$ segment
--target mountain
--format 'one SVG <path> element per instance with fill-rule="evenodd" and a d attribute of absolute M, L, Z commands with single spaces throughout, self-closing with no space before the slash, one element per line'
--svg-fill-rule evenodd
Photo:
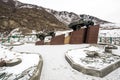
<path fill-rule="evenodd" d="M 48 8 L 44 9 L 53 15 L 60 21 L 67 25 L 71 23 L 71 22 L 75 20 L 79 20 L 80 18 L 80 16 L 72 12 L 62 11 L 58 12 L 60 11 L 51 10 L 53 9 L 46 9 Z"/>
<path fill-rule="evenodd" d="M 35 5 L 29 4 L 25 4 L 20 2 L 16 0 L 0 0 L 0 32 L 5 32 L 10 33 L 12 30 L 17 28 L 24 29 L 24 32 L 30 32 L 32 30 L 40 31 L 43 30 L 65 30 L 69 28 L 61 22 L 55 17 L 51 14 L 46 11 L 43 7 L 40 7 Z"/>
<path fill-rule="evenodd" d="M 81 19 L 88 21 L 88 20 L 92 20 L 95 24 L 99 24 L 101 29 L 120 29 L 120 24 L 116 23 L 114 23 L 104 20 L 101 19 L 96 17 L 84 14 L 80 14 L 80 15 L 77 14 L 72 12 L 62 11 L 58 11 L 51 9 L 45 8 L 46 11 L 55 16 L 58 20 L 66 25 L 68 25 L 73 22 L 75 22 Z"/>
<path fill-rule="evenodd" d="M 33 31 L 31 30 L 41 31 L 46 30 L 44 31 L 57 30 L 65 30 L 69 29 L 68 26 L 71 22 L 77 21 L 81 19 L 88 20 L 90 20 L 94 21 L 95 24 L 106 24 L 112 23 L 98 18 L 96 17 L 84 14 L 80 14 L 80 15 L 77 14 L 72 12 L 62 11 L 56 11 L 51 9 L 45 8 L 35 5 L 22 3 L 16 0 L 0 0 L 0 32 L 4 32 L 9 33 L 14 29 L 19 28 L 23 33 L 27 33 Z M 111 27 L 109 28 L 113 27 L 112 28 L 114 27 L 114 23 L 113 26 L 109 26 Z M 107 25 L 103 26 L 105 28 L 107 27 L 105 26 Z"/>
<path fill-rule="evenodd" d="M 77 14 L 72 12 L 62 11 L 56 11 L 51 9 L 47 9 L 47 7 L 45 10 L 53 15 L 60 21 L 67 25 L 68 25 L 73 22 L 81 19 L 88 20 L 92 20 L 95 24 L 99 24 L 110 23 L 110 22 L 100 19 L 96 17 L 84 14 L 80 14 L 80 15 Z"/>

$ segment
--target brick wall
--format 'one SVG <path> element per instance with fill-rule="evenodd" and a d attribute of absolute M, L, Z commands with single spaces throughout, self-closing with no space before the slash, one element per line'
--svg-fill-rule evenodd
<path fill-rule="evenodd" d="M 98 38 L 99 26 L 100 25 L 94 25 L 96 26 L 91 26 L 86 29 L 87 28 L 83 28 L 81 29 L 76 31 L 70 32 L 68 37 L 65 38 L 65 34 L 57 36 L 51 39 L 50 45 L 55 45 L 70 44 L 75 44 L 90 43 L 97 43 Z M 36 42 L 36 45 L 44 45 L 45 44 L 44 41 L 40 41 Z"/>
<path fill-rule="evenodd" d="M 84 39 L 84 37 L 85 29 L 79 29 L 81 30 L 74 31 L 70 33 L 70 39 L 69 43 L 72 44 L 79 44 L 83 43 Z"/>
<path fill-rule="evenodd" d="M 100 25 L 94 25 L 96 26 L 92 26 L 88 27 L 87 33 L 86 36 L 87 34 L 86 39 L 86 43 L 97 43 L 98 38 L 99 26 Z"/>
<path fill-rule="evenodd" d="M 60 45 L 64 44 L 65 34 L 61 35 L 55 37 L 51 39 L 50 45 Z"/>
<path fill-rule="evenodd" d="M 34 44 L 37 45 L 44 45 L 44 41 L 38 41 Z"/>

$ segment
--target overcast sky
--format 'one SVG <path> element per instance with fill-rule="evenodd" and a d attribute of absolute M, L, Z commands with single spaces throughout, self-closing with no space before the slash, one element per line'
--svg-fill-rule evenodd
<path fill-rule="evenodd" d="M 74 12 L 78 14 L 86 14 L 94 16 L 102 19 L 105 20 L 113 22 L 120 23 L 120 0 L 18 0 L 25 3 L 35 4 L 39 6 L 41 6 L 47 8 L 53 9 L 59 11 L 63 11 Z"/>

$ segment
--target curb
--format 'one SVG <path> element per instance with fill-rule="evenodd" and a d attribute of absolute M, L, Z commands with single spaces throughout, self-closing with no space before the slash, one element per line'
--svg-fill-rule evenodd
<path fill-rule="evenodd" d="M 36 71 L 35 70 L 34 75 L 29 79 L 32 80 L 40 80 L 41 73 L 43 64 L 43 60 L 41 55 L 39 53 L 39 58 L 40 58 Z"/>
<path fill-rule="evenodd" d="M 9 67 L 15 66 L 16 65 L 22 62 L 23 61 L 19 58 L 17 58 L 16 61 L 6 62 L 6 66 Z"/>
<path fill-rule="evenodd" d="M 99 70 L 93 69 L 95 70 L 91 69 L 89 69 L 82 67 L 84 66 L 79 65 L 72 60 L 67 54 L 66 52 L 65 57 L 65 58 L 69 64 L 70 64 L 72 68 L 78 71 L 88 75 L 99 77 L 101 77 L 101 78 L 107 75 L 111 72 L 120 67 L 120 61 L 115 62 L 114 64 L 110 65 L 105 68 L 101 70 Z"/>
<path fill-rule="evenodd" d="M 4 46 L 17 46 L 25 44 L 23 43 L 19 44 L 1 44 Z"/>

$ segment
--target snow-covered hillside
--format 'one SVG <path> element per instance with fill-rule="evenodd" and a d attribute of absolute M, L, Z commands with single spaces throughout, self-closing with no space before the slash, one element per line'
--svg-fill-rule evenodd
<path fill-rule="evenodd" d="M 120 24 L 114 23 L 100 19 L 96 17 L 90 15 L 82 14 L 78 15 L 78 14 L 72 12 L 62 11 L 58 11 L 46 8 L 45 9 L 45 10 L 53 15 L 60 21 L 67 25 L 68 25 L 73 22 L 77 21 L 81 19 L 88 21 L 88 20 L 92 20 L 94 23 L 95 24 L 100 24 L 101 29 L 109 29 L 120 28 Z"/>
<path fill-rule="evenodd" d="M 73 12 L 61 11 L 57 11 L 52 9 L 44 8 L 40 6 L 29 4 L 22 3 L 16 0 L 13 0 L 15 5 L 15 7 L 20 8 L 32 8 L 41 9 L 39 10 L 43 9 L 55 16 L 57 19 L 67 25 L 71 23 L 72 22 L 79 20 L 79 19 L 90 20 L 94 21 L 95 24 L 99 24 L 108 23 L 110 22 L 103 20 L 96 17 L 84 14 L 81 14 L 79 15 Z"/>
<path fill-rule="evenodd" d="M 83 14 L 77 14 L 73 12 L 61 11 L 57 11 L 52 9 L 44 8 L 40 6 L 29 4 L 22 3 L 16 0 L 14 0 L 15 4 L 15 7 L 20 8 L 35 8 L 41 10 L 42 10 L 42 9 L 47 11 L 49 13 L 56 17 L 58 20 L 66 25 L 68 25 L 73 22 L 77 21 L 81 19 L 87 20 L 91 20 L 96 24 L 100 24 L 101 28 L 104 29 L 119 28 L 120 28 L 120 24 L 112 23 L 111 22 L 100 19 L 94 16 Z"/>
<path fill-rule="evenodd" d="M 120 24 L 116 23 L 104 23 L 106 24 L 102 24 L 99 26 L 103 29 L 120 29 Z"/>
<path fill-rule="evenodd" d="M 114 29 L 110 30 L 100 30 L 99 33 L 99 37 L 120 37 L 120 29 Z"/>
<path fill-rule="evenodd" d="M 50 9 L 48 9 L 46 8 L 45 10 L 52 14 L 60 21 L 66 24 L 67 25 L 76 20 L 79 20 L 80 18 L 80 16 L 72 12 L 62 11 L 61 12 Z"/>
<path fill-rule="evenodd" d="M 60 21 L 66 24 L 67 25 L 71 23 L 72 22 L 82 19 L 86 20 L 90 20 L 94 21 L 95 24 L 99 24 L 108 23 L 110 22 L 103 20 L 96 17 L 84 14 L 80 14 L 80 15 L 77 14 L 72 12 L 62 11 L 56 11 L 51 9 L 45 8 L 46 11 L 52 14 Z"/>
<path fill-rule="evenodd" d="M 15 4 L 15 7 L 20 8 L 31 8 L 42 9 L 42 7 L 35 5 L 22 3 L 16 0 L 14 0 Z"/>

